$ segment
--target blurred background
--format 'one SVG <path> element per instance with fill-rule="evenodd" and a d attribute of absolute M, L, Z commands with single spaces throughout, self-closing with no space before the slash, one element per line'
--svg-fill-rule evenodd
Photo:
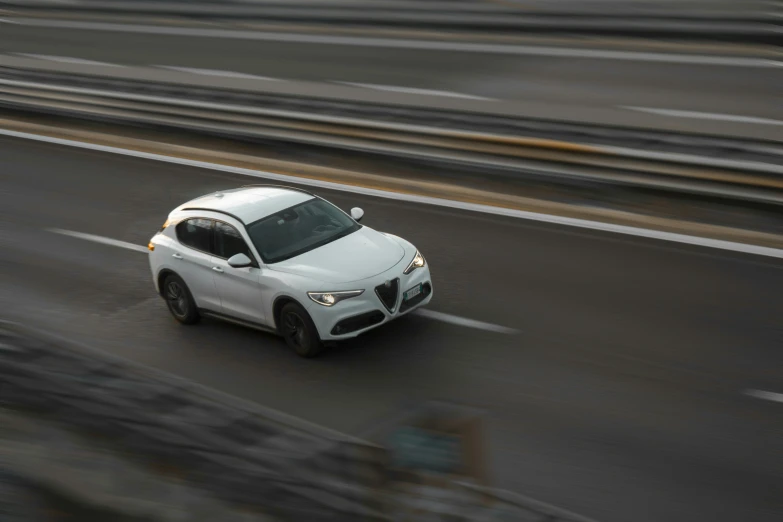
<path fill-rule="evenodd" d="M 0 320 L 0 520 L 501 520 L 778 522 L 783 519 L 783 319 L 783 1 L 763 0 L 0 0 Z M 151 283 L 145 246 L 172 208 L 196 196 L 249 183 L 277 183 L 313 189 L 342 208 L 363 207 L 367 226 L 407 238 L 428 258 L 438 292 L 430 308 L 338 345 L 313 361 L 299 359 L 276 337 L 211 320 L 189 329 L 173 323 Z"/>

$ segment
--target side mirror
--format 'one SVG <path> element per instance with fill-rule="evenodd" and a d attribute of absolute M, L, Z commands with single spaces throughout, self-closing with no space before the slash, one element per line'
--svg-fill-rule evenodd
<path fill-rule="evenodd" d="M 242 268 L 252 266 L 253 264 L 252 260 L 246 255 L 242 253 L 238 253 L 227 260 L 228 265 L 234 268 Z"/>
<path fill-rule="evenodd" d="M 351 209 L 351 216 L 355 221 L 360 222 L 364 214 L 364 212 L 361 208 L 357 207 L 355 207 Z"/>

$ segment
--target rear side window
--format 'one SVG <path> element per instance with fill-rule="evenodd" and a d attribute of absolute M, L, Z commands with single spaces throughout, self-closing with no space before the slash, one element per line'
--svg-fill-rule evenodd
<path fill-rule="evenodd" d="M 176 227 L 176 234 L 179 241 L 184 245 L 191 248 L 205 252 L 210 252 L 210 240 L 212 224 L 212 220 L 200 218 L 192 218 L 179 223 Z"/>
<path fill-rule="evenodd" d="M 247 244 L 238 231 L 232 226 L 222 222 L 218 221 L 215 224 L 215 255 L 224 259 L 227 259 L 239 253 L 245 254 L 248 258 L 253 259 Z"/>

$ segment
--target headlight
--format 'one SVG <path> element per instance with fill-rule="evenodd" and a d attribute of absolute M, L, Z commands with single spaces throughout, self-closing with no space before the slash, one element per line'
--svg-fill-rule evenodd
<path fill-rule="evenodd" d="M 406 269 L 405 268 L 404 274 L 409 274 L 413 271 L 418 268 L 424 267 L 426 263 L 425 259 L 423 257 L 419 251 L 417 251 L 415 256 Z"/>
<path fill-rule="evenodd" d="M 355 290 L 353 291 L 323 292 L 307 292 L 310 299 L 319 304 L 328 307 L 333 306 L 339 302 L 348 299 L 361 295 L 365 290 Z"/>

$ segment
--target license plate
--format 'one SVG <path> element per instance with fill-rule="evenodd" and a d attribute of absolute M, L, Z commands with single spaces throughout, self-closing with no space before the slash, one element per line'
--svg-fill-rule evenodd
<path fill-rule="evenodd" d="M 408 290 L 404 293 L 404 300 L 409 300 L 416 296 L 420 294 L 422 290 L 422 286 L 421 284 L 417 286 Z"/>

